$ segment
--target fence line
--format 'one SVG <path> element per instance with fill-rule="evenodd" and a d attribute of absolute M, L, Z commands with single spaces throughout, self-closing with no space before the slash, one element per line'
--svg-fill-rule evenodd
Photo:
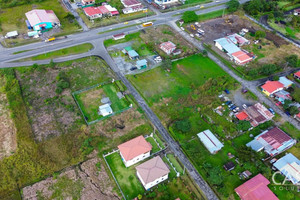
<path fill-rule="evenodd" d="M 114 175 L 105 157 L 104 156 L 103 154 L 104 161 L 105 159 L 106 164 L 108 167 L 117 185 L 124 199 L 127 200 L 121 188 Z"/>
<path fill-rule="evenodd" d="M 72 93 L 72 96 L 76 103 L 79 108 L 80 111 L 83 117 L 86 124 L 89 125 L 90 125 L 108 118 L 120 113 L 121 113 L 131 108 L 132 107 L 131 104 L 127 107 L 123 109 L 112 113 L 112 114 L 105 116 L 102 117 L 90 122 L 88 122 L 84 113 L 78 101 L 77 100 L 76 95 L 80 94 L 81 93 L 97 87 L 102 85 L 113 84 L 117 87 L 120 92 L 121 90 L 121 89 L 117 83 L 116 85 L 116 81 L 112 82 L 107 81 L 105 82 L 99 83 L 89 87 L 76 91 Z M 127 95 L 124 95 L 124 97 L 130 104 L 130 100 L 127 97 Z"/>

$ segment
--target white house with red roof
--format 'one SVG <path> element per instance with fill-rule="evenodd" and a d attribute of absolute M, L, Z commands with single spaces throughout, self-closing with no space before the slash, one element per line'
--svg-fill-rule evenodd
<path fill-rule="evenodd" d="M 247 181 L 243 184 L 236 188 L 235 191 L 237 193 L 241 200 L 279 200 L 276 196 L 268 187 L 268 186 L 270 183 L 271 182 L 262 175 L 263 174 L 259 174 Z"/>
<path fill-rule="evenodd" d="M 144 10 L 144 7 L 141 2 L 140 2 L 136 0 L 121 0 L 122 5 L 123 3 L 124 9 L 121 11 L 125 14 L 127 14 L 137 12 Z"/>
<path fill-rule="evenodd" d="M 157 156 L 143 163 L 136 167 L 138 177 L 145 189 L 147 190 L 156 185 L 167 179 L 168 179 L 168 175 L 170 171 L 168 167 L 163 161 L 160 157 L 161 156 Z"/>
<path fill-rule="evenodd" d="M 95 4 L 95 0 L 81 0 L 82 5 L 86 6 L 87 5 Z"/>
<path fill-rule="evenodd" d="M 99 8 L 100 7 L 94 7 L 90 6 L 92 7 L 87 7 L 83 8 L 84 13 L 91 19 L 101 18 L 102 17 L 102 13 Z"/>
<path fill-rule="evenodd" d="M 119 151 L 123 161 L 126 167 L 128 167 L 137 163 L 149 157 L 152 149 L 152 147 L 150 143 L 146 141 L 146 140 L 143 136 L 139 136 L 126 142 L 118 146 Z"/>
<path fill-rule="evenodd" d="M 277 81 L 268 81 L 263 85 L 261 86 L 262 92 L 266 94 L 268 96 L 269 96 L 279 91 L 284 89 L 284 85 L 281 82 Z"/>
<path fill-rule="evenodd" d="M 298 72 L 294 73 L 294 77 L 298 79 L 300 79 L 300 71 L 296 71 Z"/>
<path fill-rule="evenodd" d="M 274 116 L 265 106 L 259 103 L 257 103 L 253 105 L 249 107 L 248 107 L 235 115 L 239 120 L 244 120 L 249 121 L 252 126 L 255 127 L 267 121 L 271 120 Z"/>
<path fill-rule="evenodd" d="M 253 58 L 248 55 L 248 54 L 243 51 L 239 51 L 235 52 L 231 54 L 233 59 L 234 60 L 236 64 L 241 65 L 243 65 L 251 61 L 252 61 Z"/>
<path fill-rule="evenodd" d="M 101 5 L 103 6 L 93 7 L 92 6 L 83 8 L 83 10 L 87 16 L 91 19 L 102 18 L 100 17 L 107 16 L 111 16 L 118 15 L 119 13 L 116 8 L 112 7 L 109 5 Z"/>
<path fill-rule="evenodd" d="M 176 49 L 176 45 L 170 41 L 166 42 L 160 44 L 160 49 L 164 51 L 165 53 L 169 55 Z"/>
<path fill-rule="evenodd" d="M 267 130 L 263 132 L 257 136 L 250 142 L 246 144 L 246 146 L 251 147 L 254 151 L 258 152 L 262 150 L 264 150 L 268 155 L 273 156 L 277 155 L 290 148 L 294 145 L 296 144 L 296 140 L 292 138 L 283 131 L 277 127 Z"/>

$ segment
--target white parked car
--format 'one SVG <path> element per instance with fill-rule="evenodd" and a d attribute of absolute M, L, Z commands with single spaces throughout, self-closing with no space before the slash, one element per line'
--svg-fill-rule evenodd
<path fill-rule="evenodd" d="M 182 31 L 183 30 L 184 31 L 185 30 L 184 27 L 180 27 Z"/>
<path fill-rule="evenodd" d="M 193 38 L 194 38 L 194 35 L 192 34 L 189 35 Z"/>

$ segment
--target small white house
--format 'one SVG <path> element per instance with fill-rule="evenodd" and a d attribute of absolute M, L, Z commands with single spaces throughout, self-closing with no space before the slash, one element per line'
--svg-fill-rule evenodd
<path fill-rule="evenodd" d="M 108 103 L 100 106 L 99 107 L 99 114 L 103 116 L 105 116 L 109 115 L 113 113 L 113 111 L 109 104 Z"/>
<path fill-rule="evenodd" d="M 145 189 L 147 190 L 156 185 L 167 179 L 168 179 L 168 175 L 170 171 L 168 167 L 163 161 L 160 157 L 161 156 L 157 156 L 153 158 L 136 167 L 138 177 Z"/>
<path fill-rule="evenodd" d="M 201 132 L 198 134 L 197 135 L 201 141 L 205 146 L 211 154 L 215 154 L 216 153 L 224 146 L 215 136 L 210 130 L 206 130 L 202 132 Z"/>
<path fill-rule="evenodd" d="M 146 140 L 143 136 L 139 136 L 122 144 L 118 146 L 119 151 L 120 149 L 120 154 L 123 161 L 126 167 L 128 167 L 137 163 L 149 157 L 152 149 L 152 147 L 150 143 L 146 141 Z"/>

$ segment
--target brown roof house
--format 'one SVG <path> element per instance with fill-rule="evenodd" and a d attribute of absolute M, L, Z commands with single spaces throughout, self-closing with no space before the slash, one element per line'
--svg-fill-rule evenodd
<path fill-rule="evenodd" d="M 139 136 L 122 144 L 118 146 L 119 151 L 120 149 L 120 154 L 124 163 L 126 167 L 128 167 L 136 163 L 149 157 L 150 156 L 150 152 L 152 149 L 152 147 L 150 143 L 146 141 L 144 137 L 143 136 Z"/>
<path fill-rule="evenodd" d="M 143 163 L 136 167 L 137 173 L 137 175 L 146 190 L 147 190 L 156 185 L 167 179 L 168 179 L 168 175 L 170 171 L 168 167 L 163 161 L 160 157 L 161 156 L 157 156 Z"/>

